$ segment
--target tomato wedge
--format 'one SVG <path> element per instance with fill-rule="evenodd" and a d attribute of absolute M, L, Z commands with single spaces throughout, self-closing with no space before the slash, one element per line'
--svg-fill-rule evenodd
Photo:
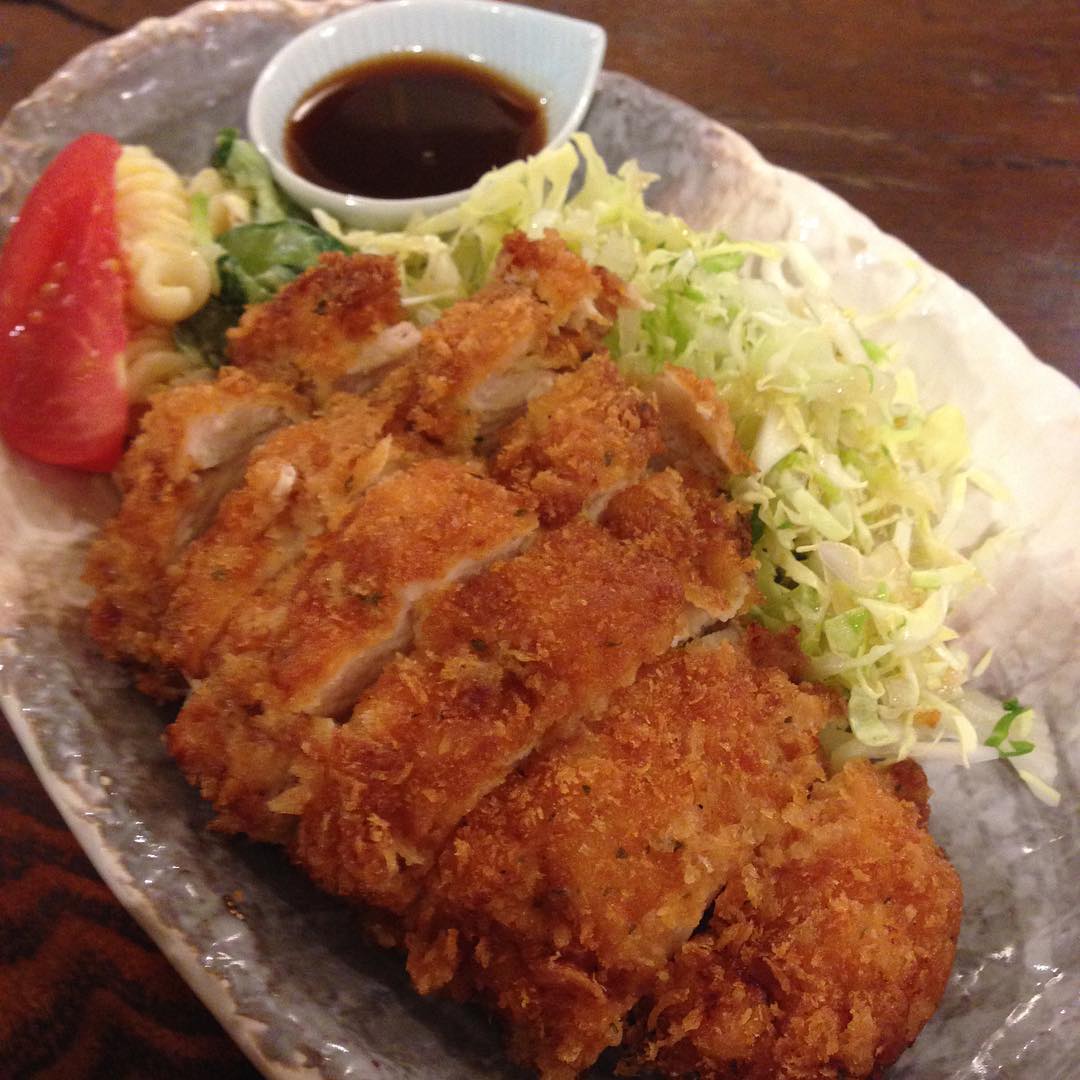
<path fill-rule="evenodd" d="M 123 312 L 125 286 L 115 219 L 115 165 L 122 148 L 114 138 L 92 132 L 73 141 L 52 161 L 28 197 L 0 255 L 0 432 L 11 446 L 40 461 L 92 471 L 109 471 L 120 458 L 127 428 L 128 402 L 122 363 L 127 338 Z"/>

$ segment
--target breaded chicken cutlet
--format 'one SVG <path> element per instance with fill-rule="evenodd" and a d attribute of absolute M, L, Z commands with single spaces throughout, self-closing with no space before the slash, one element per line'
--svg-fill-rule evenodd
<path fill-rule="evenodd" d="M 536 498 L 541 523 L 550 528 L 567 522 L 581 512 L 595 518 L 613 495 L 643 476 L 650 461 L 662 451 L 658 411 L 642 392 L 626 384 L 607 353 L 596 353 L 576 371 L 560 375 L 547 393 L 535 396 L 528 402 L 525 415 L 499 432 L 490 465 L 493 477 L 506 486 L 531 492 Z"/>
<path fill-rule="evenodd" d="M 421 331 L 403 321 L 397 274 L 390 259 L 332 254 L 246 315 L 228 340 L 231 363 L 215 382 L 156 394 L 122 470 L 123 506 L 92 551 L 87 578 L 97 591 L 90 629 L 109 656 L 135 664 L 145 687 L 160 694 L 190 688 L 166 741 L 188 778 L 216 808 L 215 828 L 281 844 L 326 890 L 380 909 L 419 990 L 481 1000 L 506 1023 L 513 1058 L 549 1077 L 571 1078 L 625 1039 L 624 1069 L 675 1075 L 874 1076 L 915 1034 L 940 994 L 955 942 L 958 899 L 950 869 L 924 833 L 925 785 L 917 766 L 886 775 L 858 765 L 827 781 L 816 736 L 842 709 L 836 696 L 805 682 L 795 638 L 750 626 L 700 637 L 746 612 L 756 597 L 748 518 L 723 492 L 732 475 L 753 469 L 713 384 L 673 367 L 630 385 L 603 347 L 619 310 L 637 303 L 631 290 L 549 233 L 507 236 L 486 285 Z M 925 872 L 941 896 L 917 902 L 911 882 Z M 879 867 L 890 844 L 903 865 Z M 821 944 L 835 919 L 837 944 Z"/>
<path fill-rule="evenodd" d="M 682 607 L 680 583 L 670 566 L 618 541 L 586 520 L 546 534 L 520 557 L 500 564 L 433 599 L 419 623 L 413 655 L 395 658 L 335 735 L 324 766 L 303 809 L 296 856 L 315 878 L 331 890 L 401 911 L 410 903 L 458 821 L 556 729 L 572 730 L 583 718 L 604 707 L 613 691 L 633 680 L 641 663 L 663 653 L 672 639 Z"/>
<path fill-rule="evenodd" d="M 410 922 L 408 970 L 422 991 L 449 985 L 461 998 L 478 995 L 508 1020 L 513 1056 L 549 1077 L 572 1077 L 621 1040 L 623 1017 L 652 986 L 674 952 L 688 939 L 712 898 L 734 880 L 781 813 L 822 775 L 816 735 L 837 708 L 831 696 L 797 688 L 778 670 L 758 668 L 731 641 L 706 642 L 669 653 L 614 698 L 609 709 L 576 738 L 532 760 L 468 816 L 448 846 Z"/>
<path fill-rule="evenodd" d="M 274 838 L 293 823 L 279 820 L 267 805 L 287 784 L 289 766 L 313 731 L 329 729 L 318 721 L 342 716 L 391 655 L 410 642 L 413 606 L 427 593 L 514 551 L 536 527 L 536 518 L 521 499 L 458 462 L 435 458 L 420 461 L 367 489 L 342 527 L 310 542 L 302 560 L 247 599 L 217 643 L 209 676 L 197 683 L 168 733 L 169 747 L 189 777 L 218 808 L 220 826 L 261 838 Z"/>
<path fill-rule="evenodd" d="M 648 1005 L 644 1039 L 627 1073 L 658 1071 L 671 1076 L 708 1078 L 735 1075 L 761 1080 L 831 1080 L 878 1075 L 910 1045 L 936 1009 L 952 966 L 962 907 L 961 887 L 955 871 L 924 829 L 925 801 L 915 805 L 895 792 L 926 787 L 921 769 L 912 762 L 901 763 L 901 782 L 863 762 L 852 762 L 830 780 L 815 784 L 807 801 L 793 804 L 784 814 L 783 827 L 763 843 L 740 877 L 719 897 L 707 931 L 687 944 L 658 984 Z"/>
<path fill-rule="evenodd" d="M 189 544 L 175 572 L 176 582 L 165 613 L 158 649 L 162 662 L 179 669 L 188 680 L 205 677 L 210 651 L 240 606 L 301 559 L 308 542 L 341 525 L 366 490 L 408 458 L 403 448 L 382 435 L 386 417 L 362 397 L 340 394 L 330 400 L 320 418 L 274 431 L 250 456 L 242 483 L 225 497 L 211 527 Z"/>
<path fill-rule="evenodd" d="M 145 691 L 171 697 L 175 685 L 159 662 L 157 636 L 176 580 L 175 565 L 188 544 L 213 523 L 220 502 L 242 474 L 248 453 L 267 433 L 306 416 L 304 400 L 282 385 L 259 382 L 241 372 L 228 369 L 214 382 L 180 387 L 158 397 L 143 418 L 140 431 L 115 474 L 124 498 L 120 510 L 91 547 L 84 578 L 96 593 L 90 609 L 90 632 L 108 658 L 135 662 L 143 667 L 142 682 Z"/>
<path fill-rule="evenodd" d="M 266 303 L 247 308 L 238 326 L 227 332 L 228 361 L 260 379 L 292 386 L 319 405 L 338 389 L 364 389 L 372 375 L 413 353 L 419 341 L 419 331 L 405 319 L 400 297 L 400 282 L 393 260 L 387 257 L 351 257 L 336 251 L 323 255 L 316 266 L 285 287 Z"/>

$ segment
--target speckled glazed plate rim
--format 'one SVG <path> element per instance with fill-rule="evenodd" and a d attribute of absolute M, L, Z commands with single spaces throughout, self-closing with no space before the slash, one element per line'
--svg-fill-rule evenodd
<path fill-rule="evenodd" d="M 886 235 L 845 202 L 808 179 L 767 164 L 744 138 L 700 116 L 701 154 L 710 157 L 714 170 L 734 169 L 745 183 L 743 195 L 724 193 L 715 205 L 695 191 L 660 189 L 659 200 L 697 206 L 698 217 L 755 221 L 755 202 L 799 211 L 805 240 L 829 246 L 835 237 L 838 259 L 851 258 L 856 241 L 870 255 L 915 268 L 932 279 L 933 302 L 953 312 L 961 323 L 974 325 L 992 342 L 991 373 L 1007 389 L 1022 383 L 1039 396 L 1039 421 L 1052 426 L 1080 425 L 1080 388 L 1033 358 L 1024 345 L 973 296 L 944 275 L 931 269 L 904 244 Z M 15 732 L 45 788 L 102 877 L 254 1063 L 267 1077 L 296 1080 L 327 1075 L 326 1070 L 271 1057 L 260 1040 L 268 1025 L 241 1012 L 231 985 L 205 966 L 196 944 L 160 912 L 122 861 L 125 853 L 110 847 L 97 820 L 101 812 L 101 793 L 89 779 L 91 762 L 85 763 L 85 781 L 64 778 L 47 759 L 40 732 L 18 696 L 9 692 L 0 699 Z M 54 102 L 68 100 L 82 85 L 94 86 L 95 71 L 106 51 L 114 63 L 171 34 L 194 35 L 210 20 L 229 18 L 232 12 L 287 13 L 299 30 L 314 19 L 352 6 L 345 0 L 303 4 L 288 0 L 241 0 L 233 4 L 204 3 L 168 20 L 148 20 L 126 34 L 86 50 L 17 109 L 39 116 Z M 600 86 L 614 112 L 628 104 L 686 115 L 689 107 L 624 77 L 607 73 Z M 18 144 L 20 118 L 14 114 L 0 129 L 0 143 Z M 12 599 L 0 572 L 0 615 Z M 1063 735 L 1062 751 L 1075 759 L 1076 740 Z M 1080 473 L 1080 458 L 1074 438 L 1071 459 Z M 1080 692 L 1080 685 L 1070 673 L 1069 692 Z M 361 1064 L 359 1075 L 378 1075 Z M 1080 589 L 1070 593 L 1080 603 Z M 6 185 L 0 174 L 0 196 Z M 0 528 L 8 516 L 0 512 Z"/>
<path fill-rule="evenodd" d="M 74 784 L 62 780 L 45 761 L 37 735 L 22 713 L 20 701 L 12 694 L 1 694 L 0 705 L 37 776 L 68 827 L 102 879 L 124 907 L 147 933 L 176 970 L 255 1066 L 270 1080 L 322 1080 L 322 1075 L 317 1069 L 271 1061 L 263 1053 L 257 1040 L 265 1025 L 239 1012 L 226 982 L 203 967 L 197 951 L 182 933 L 164 922 L 155 908 L 121 863 L 118 854 L 107 846 L 93 820 L 94 808 Z"/>

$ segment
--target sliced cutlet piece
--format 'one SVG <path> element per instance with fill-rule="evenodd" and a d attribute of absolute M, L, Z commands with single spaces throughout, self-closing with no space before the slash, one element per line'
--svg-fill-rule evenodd
<path fill-rule="evenodd" d="M 223 370 L 216 381 L 185 386 L 156 394 L 142 419 L 140 431 L 119 467 L 117 478 L 124 497 L 119 510 L 89 550 L 84 577 L 96 594 L 90 608 L 89 631 L 108 658 L 156 665 L 159 628 L 175 581 L 175 564 L 188 544 L 211 525 L 222 497 L 240 480 L 251 448 L 274 429 L 306 416 L 306 403 L 283 387 L 261 383 L 240 371 Z M 165 693 L 168 681 L 147 674 L 140 683 L 148 693 Z"/>
<path fill-rule="evenodd" d="M 276 381 L 294 388 L 321 404 L 336 390 L 364 391 L 381 371 L 413 354 L 420 338 L 419 331 L 406 320 L 400 299 L 400 281 L 394 261 L 388 257 L 333 252 L 322 255 L 317 263 L 281 289 L 271 300 L 248 307 L 238 326 L 227 332 L 229 361 L 262 380 Z"/>
<path fill-rule="evenodd" d="M 758 563 L 751 557 L 751 541 L 748 516 L 742 508 L 728 499 L 713 481 L 696 472 L 668 469 L 614 495 L 601 518 L 601 524 L 615 535 L 640 545 L 644 550 L 670 561 L 680 574 L 687 603 L 684 622 L 677 636 L 681 641 L 694 636 L 712 624 L 727 621 L 749 608 L 757 596 L 753 578 Z"/>
<path fill-rule="evenodd" d="M 415 358 L 388 376 L 372 393 L 378 398 L 392 400 L 396 405 L 400 425 L 454 451 L 469 452 L 482 437 L 518 412 L 531 394 L 550 385 L 554 371 L 579 364 L 580 356 L 547 354 L 551 323 L 549 310 L 526 290 L 502 286 L 489 288 L 453 305 L 423 331 Z"/>
<path fill-rule="evenodd" d="M 538 525 L 526 501 L 458 462 L 432 458 L 408 466 L 367 489 L 342 527 L 312 542 L 303 559 L 273 579 L 236 612 L 211 654 L 211 675 L 198 684 L 168 732 L 169 747 L 188 776 L 216 804 L 220 827 L 262 838 L 279 838 L 296 822 L 269 811 L 266 802 L 278 795 L 305 738 L 333 726 L 331 719 L 349 711 L 364 686 L 374 678 L 387 658 L 411 639 L 413 606 L 425 595 L 518 550 Z"/>
<path fill-rule="evenodd" d="M 615 690 L 632 682 L 641 664 L 663 653 L 675 631 L 682 607 L 681 587 L 669 565 L 617 540 L 583 518 L 539 538 L 525 553 L 436 596 L 418 626 L 414 654 L 396 658 L 358 702 L 350 721 L 334 732 L 320 769 L 312 776 L 309 770 L 280 807 L 302 814 L 294 855 L 321 885 L 336 893 L 368 901 L 401 912 L 414 898 L 443 846 L 464 815 L 539 746 L 577 728 L 583 718 L 604 708 Z"/>
<path fill-rule="evenodd" d="M 579 355 L 588 355 L 600 347 L 620 308 L 641 306 L 622 280 L 604 268 L 590 265 L 569 249 L 565 241 L 556 231 L 548 229 L 538 239 L 530 240 L 520 230 L 507 235 L 492 271 L 492 280 L 526 288 L 550 309 L 555 327 L 559 328 L 561 346 L 573 348 Z"/>
<path fill-rule="evenodd" d="M 657 410 L 644 394 L 627 384 L 605 351 L 588 358 L 578 370 L 558 376 L 550 390 L 530 400 L 524 415 L 499 434 L 490 466 L 492 476 L 513 489 L 531 492 L 537 498 L 541 522 L 549 528 L 565 523 L 580 512 L 595 518 L 614 493 L 641 479 L 652 457 L 661 451 Z"/>
<path fill-rule="evenodd" d="M 778 670 L 757 668 L 736 643 L 705 639 L 647 666 L 578 737 L 535 757 L 475 809 L 453 836 L 408 920 L 409 973 L 422 993 L 446 987 L 458 998 L 478 997 L 507 1021 L 512 1058 L 548 1077 L 571 1078 L 592 1064 L 603 1049 L 622 1042 L 624 1018 L 695 929 L 712 898 L 736 879 L 778 817 L 822 775 L 816 734 L 838 707 L 831 695 L 798 687 Z"/>
<path fill-rule="evenodd" d="M 759 1080 L 879 1076 L 913 1040 L 937 1008 L 952 966 L 963 903 L 958 875 L 925 830 L 920 807 L 894 795 L 918 780 L 910 774 L 897 779 L 865 762 L 852 762 L 833 778 L 814 787 L 810 800 L 787 809 L 782 832 L 769 838 L 740 878 L 719 898 L 708 930 L 686 945 L 650 995 L 644 1035 L 625 1071 L 673 1076 L 740 1076 Z"/>
<path fill-rule="evenodd" d="M 281 792 L 295 784 L 305 761 L 322 753 L 336 725 L 332 718 L 292 711 L 281 707 L 280 697 L 270 677 L 265 654 L 255 651 L 222 655 L 209 678 L 196 681 L 174 723 L 166 729 L 166 744 L 188 780 L 217 811 L 211 827 L 220 832 L 245 834 L 255 840 L 286 844 L 296 829 L 296 818 L 276 812 L 270 805 Z"/>
<path fill-rule="evenodd" d="M 274 682 L 290 708 L 321 715 L 340 716 L 352 709 L 360 689 L 372 679 L 386 657 L 406 645 L 412 637 L 412 607 L 428 593 L 447 586 L 517 552 L 536 530 L 537 520 L 528 500 L 500 487 L 465 464 L 447 459 L 420 460 L 369 489 L 343 527 L 320 542 L 299 570 L 297 583 L 286 582 L 287 603 L 282 606 L 277 588 L 252 602 L 250 618 L 245 614 L 230 634 L 231 644 L 242 648 L 250 626 L 259 637 L 264 619 L 274 628 L 269 658 Z"/>
<path fill-rule="evenodd" d="M 668 364 L 656 375 L 642 381 L 643 388 L 654 394 L 659 407 L 664 441 L 668 449 L 668 461 L 690 465 L 700 472 L 724 480 L 733 475 L 746 475 L 755 471 L 755 465 L 738 442 L 734 425 L 726 402 L 718 395 L 715 384 L 696 375 L 687 369 Z"/>
<path fill-rule="evenodd" d="M 396 402 L 401 424 L 452 450 L 467 451 L 521 411 L 528 399 L 550 387 L 555 373 L 573 369 L 599 346 L 624 295 L 617 278 L 588 266 L 553 232 L 534 242 L 515 232 L 505 240 L 489 283 L 470 298 L 456 303 L 423 332 L 416 358 L 378 386 L 375 392 Z"/>
<path fill-rule="evenodd" d="M 408 450 L 382 434 L 386 416 L 361 397 L 341 393 L 330 399 L 321 417 L 274 432 L 250 457 L 243 483 L 225 498 L 213 525 L 189 546 L 176 570 L 177 580 L 164 621 L 161 650 L 163 658 L 191 679 L 205 677 L 209 652 L 237 610 L 271 580 L 301 559 L 310 540 L 339 527 L 366 490 L 389 472 L 408 460 Z"/>

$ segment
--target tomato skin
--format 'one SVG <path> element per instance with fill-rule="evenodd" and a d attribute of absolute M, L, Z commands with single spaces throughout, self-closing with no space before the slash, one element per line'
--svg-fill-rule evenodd
<path fill-rule="evenodd" d="M 70 144 L 52 162 L 29 195 L 0 255 L 0 430 L 8 444 L 36 460 L 94 471 L 112 470 L 122 453 L 127 428 L 128 402 L 122 365 L 127 336 L 124 318 L 124 283 L 115 218 L 115 165 L 122 148 L 114 138 L 87 133 Z"/>

